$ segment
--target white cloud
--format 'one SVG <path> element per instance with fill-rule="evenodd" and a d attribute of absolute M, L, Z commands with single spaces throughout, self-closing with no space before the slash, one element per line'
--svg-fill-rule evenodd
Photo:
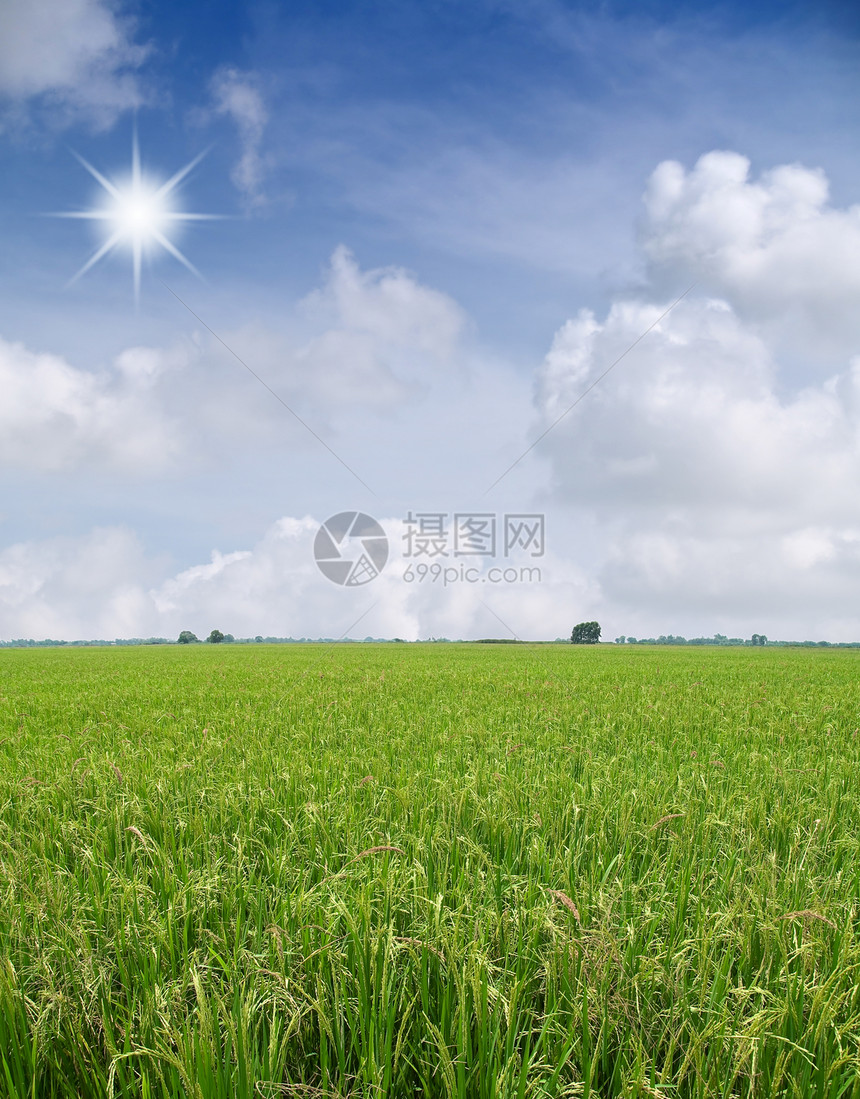
<path fill-rule="evenodd" d="M 425 285 L 400 267 L 361 270 L 352 253 L 342 246 L 335 250 L 321 286 L 283 314 L 281 331 L 254 321 L 234 330 L 223 329 L 223 338 L 290 406 L 307 414 L 316 428 L 330 432 L 344 419 L 354 426 L 357 410 L 386 413 L 422 404 L 433 386 L 443 386 L 451 376 L 461 374 L 467 354 L 463 342 L 468 330 L 467 317 L 452 298 Z M 205 387 L 204 414 L 213 416 L 226 407 L 234 435 L 272 430 L 281 438 L 285 420 L 283 409 L 254 383 L 238 373 L 221 346 L 213 344 L 211 353 L 230 367 L 230 401 L 225 404 L 225 388 Z"/>
<path fill-rule="evenodd" d="M 606 603 L 628 634 L 680 633 L 688 636 L 718 632 L 749 638 L 752 632 L 762 632 L 775 639 L 860 641 L 860 620 L 855 610 L 860 594 L 860 523 L 834 528 L 801 528 L 796 531 L 751 531 L 740 522 L 735 528 L 662 527 L 630 532 L 608 543 L 606 559 L 600 573 Z"/>
<path fill-rule="evenodd" d="M 402 519 L 382 519 L 391 546 L 390 559 L 381 575 L 366 585 L 350 589 L 338 586 L 322 576 L 313 559 L 313 543 L 320 522 L 315 518 L 284 518 L 274 523 L 253 548 L 227 553 L 213 552 L 210 561 L 164 577 L 164 566 L 147 558 L 134 534 L 124 529 L 98 529 L 78 538 L 59 538 L 14 545 L 0 552 L 0 609 L 7 637 L 82 639 L 139 636 L 176 636 L 185 628 L 203 637 L 214 627 L 238 636 L 379 637 L 425 638 L 482 636 L 538 638 L 569 632 L 572 612 L 590 618 L 600 593 L 574 566 L 552 557 L 517 561 L 542 568 L 541 581 L 505 583 L 403 580 Z"/>
<path fill-rule="evenodd" d="M 794 164 L 779 166 L 751 180 L 749 159 L 736 153 L 719 151 L 703 155 L 689 172 L 674 160 L 661 163 L 651 176 L 645 196 L 646 217 L 642 243 L 654 276 L 673 281 L 696 279 L 709 291 L 727 299 L 742 318 L 760 325 L 773 345 L 788 351 L 801 342 L 808 366 L 819 366 L 860 350 L 860 322 L 856 304 L 860 295 L 860 204 L 841 210 L 828 205 L 829 187 L 824 171 Z"/>
<path fill-rule="evenodd" d="M 393 267 L 361 271 L 352 253 L 342 246 L 335 250 L 324 287 L 307 296 L 298 306 L 299 316 L 319 332 L 294 351 L 296 373 L 320 395 L 335 403 L 388 404 L 405 399 L 411 386 L 425 385 L 460 349 L 460 342 L 467 325 L 465 314 L 451 297 L 421 284 L 408 271 Z"/>
<path fill-rule="evenodd" d="M 255 379 L 249 376 L 219 342 L 203 332 L 165 347 L 129 346 L 109 364 L 72 363 L 61 356 L 0 339 L 0 467 L 65 474 L 88 469 L 112 476 L 184 477 L 272 458 L 318 456 L 322 483 L 331 467 L 323 449 Z M 413 446 L 421 430 L 436 432 L 433 416 L 443 416 L 455 388 L 474 383 L 475 370 L 482 367 L 465 344 L 467 318 L 452 299 L 424 285 L 401 268 L 361 269 L 347 249 L 337 249 L 321 288 L 297 304 L 285 303 L 279 331 L 254 321 L 234 330 L 221 326 L 221 335 L 249 366 L 338 453 L 371 456 L 388 470 L 391 456 L 380 457 L 388 433 L 403 430 Z M 386 420 L 363 424 L 362 417 L 378 414 Z"/>
<path fill-rule="evenodd" d="M 216 113 L 229 116 L 237 127 L 241 148 L 241 156 L 231 175 L 233 183 L 243 194 L 251 206 L 258 206 L 266 202 L 262 189 L 266 165 L 260 150 L 268 115 L 257 77 L 252 73 L 243 73 L 232 67 L 226 66 L 216 71 L 211 82 L 211 93 Z"/>
<path fill-rule="evenodd" d="M 777 365 L 765 341 L 745 326 L 725 302 L 695 298 L 679 305 L 549 438 L 546 446 L 556 460 L 556 480 L 567 498 L 589 502 L 604 512 L 619 507 L 652 512 L 681 507 L 704 513 L 719 507 L 754 508 L 758 516 L 802 513 L 834 519 L 842 514 L 860 479 L 860 357 L 836 377 L 790 394 L 782 393 Z M 631 301 L 615 304 L 602 325 L 587 311 L 558 332 L 541 374 L 539 399 L 546 422 L 550 422 L 666 308 Z"/>
<path fill-rule="evenodd" d="M 134 24 L 117 13 L 115 5 L 103 0 L 5 0 L 0 7 L 0 101 L 7 99 L 6 118 L 10 118 L 30 100 L 41 97 L 60 114 L 82 114 L 100 125 L 109 125 L 119 112 L 139 104 L 141 97 L 135 73 L 147 55 L 147 48 L 133 43 Z"/>
<path fill-rule="evenodd" d="M 20 343 L 0 341 L 0 465 L 30 470 L 67 471 L 80 466 L 97 466 L 131 474 L 160 472 L 172 465 L 182 452 L 181 433 L 150 393 L 157 378 L 164 372 L 184 367 L 194 355 L 194 349 L 181 344 L 171 349 L 131 348 L 120 354 L 114 369 L 95 372 L 73 366 L 57 355 L 30 351 Z"/>
<path fill-rule="evenodd" d="M 65 537 L 14 544 L 0 551 L 0 605 L 7 637 L 71 639 L 112 639 L 118 636 L 136 636 L 138 627 L 151 618 L 145 580 L 152 578 L 153 564 L 147 560 L 135 535 L 124 528 L 99 528 L 82 537 Z"/>
<path fill-rule="evenodd" d="M 214 551 L 210 563 L 190 567 L 151 590 L 150 596 L 160 624 L 171 633 L 187 627 L 199 633 L 216 627 L 239 636 L 270 635 L 283 636 L 339 637 L 361 613 L 379 599 L 382 584 L 383 606 L 375 617 L 375 626 L 405 625 L 386 589 L 386 573 L 368 588 L 346 591 L 322 577 L 313 559 L 313 542 L 320 523 L 312 518 L 284 518 L 272 525 L 253 549 L 224 554 Z M 371 630 L 364 624 L 358 636 L 364 636 Z"/>
<path fill-rule="evenodd" d="M 361 271 L 352 253 L 343 245 L 334 251 L 326 286 L 305 298 L 300 308 L 309 316 L 329 319 L 331 325 L 346 330 L 365 332 L 391 345 L 442 354 L 450 353 L 465 326 L 465 314 L 449 296 L 422 285 L 403 268 L 391 267 Z"/>
<path fill-rule="evenodd" d="M 427 505 L 429 495 L 452 507 L 470 505 L 507 464 L 507 447 L 521 445 L 530 393 L 530 379 L 505 360 L 487 355 L 477 344 L 467 315 L 451 297 L 428 286 L 400 267 L 362 269 L 347 248 L 336 249 L 321 288 L 306 296 L 293 311 L 285 309 L 277 326 L 256 320 L 234 330 L 221 329 L 225 341 L 383 497 L 411 506 Z M 312 509 L 340 483 L 330 457 L 274 401 L 215 346 L 211 351 L 236 380 L 228 402 L 211 369 L 202 414 L 229 418 L 221 435 L 269 443 L 283 455 L 285 430 L 297 450 L 306 443 L 318 469 L 314 495 L 303 498 L 303 508 Z"/>
<path fill-rule="evenodd" d="M 671 161 L 659 166 L 649 184 L 643 242 L 657 287 L 694 276 L 702 281 L 548 437 L 543 450 L 551 459 L 557 499 L 597 518 L 604 544 L 592 549 L 591 567 L 600 581 L 606 607 L 635 633 L 637 621 L 648 632 L 757 630 L 780 636 L 825 636 L 860 639 L 860 617 L 850 610 L 860 593 L 860 322 L 853 302 L 860 291 L 860 209 L 829 209 L 824 174 L 794 166 L 775 168 L 755 184 L 748 180 L 748 161 L 732 152 L 705 155 L 690 173 Z M 628 297 L 616 301 L 602 321 L 586 309 L 559 329 L 539 374 L 536 403 L 547 426 L 660 316 L 668 303 Z M 789 349 L 801 342 L 808 352 L 818 344 L 842 359 L 822 377 L 821 363 L 812 361 L 801 378 Z M 703 294 L 715 286 L 722 296 Z"/>
<path fill-rule="evenodd" d="M 176 637 L 183 628 L 205 637 L 213 627 L 240 636 L 349 637 L 520 637 L 537 640 L 567 635 L 574 621 L 597 619 L 604 625 L 604 640 L 622 632 L 640 637 L 662 632 L 750 636 L 752 632 L 797 639 L 858 640 L 858 619 L 853 610 L 860 598 L 860 528 L 804 528 L 785 535 L 766 532 L 751 538 L 749 530 L 642 529 L 607 538 L 599 581 L 570 560 L 575 538 L 568 542 L 566 555 L 553 551 L 531 564 L 541 567 L 541 582 L 404 582 L 400 518 L 382 519 L 392 546 L 391 558 L 380 578 L 354 590 L 340 587 L 322 577 L 311 556 L 318 519 L 281 518 L 250 548 L 228 553 L 213 551 L 210 561 L 170 575 L 162 562 L 148 558 L 135 534 L 124 528 L 99 528 L 85 535 L 19 543 L 0 551 L 0 611 L 6 637 L 104 638 L 142 636 Z"/>

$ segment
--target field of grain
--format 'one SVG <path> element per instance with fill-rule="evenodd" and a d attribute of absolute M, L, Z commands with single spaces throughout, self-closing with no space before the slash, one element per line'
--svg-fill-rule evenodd
<path fill-rule="evenodd" d="M 630 1097 L 860 1096 L 860 654 L 848 651 L 390 644 L 344 646 L 215 646 L 0 652 L 0 1095 L 21 1097 L 481 1097 L 626 1096 Z"/>

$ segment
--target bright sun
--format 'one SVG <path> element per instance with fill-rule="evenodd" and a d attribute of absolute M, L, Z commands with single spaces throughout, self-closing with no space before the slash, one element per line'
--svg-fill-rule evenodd
<path fill-rule="evenodd" d="M 168 232 L 171 225 L 180 222 L 218 219 L 220 215 L 189 213 L 174 210 L 171 203 L 172 193 L 178 185 L 199 162 L 206 153 L 201 154 L 164 183 L 158 184 L 145 177 L 141 168 L 136 132 L 133 138 L 131 176 L 122 182 L 112 181 L 104 176 L 78 154 L 74 154 L 82 165 L 97 181 L 108 195 L 105 205 L 99 209 L 60 213 L 51 216 L 83 219 L 104 222 L 107 238 L 71 280 L 76 281 L 102 258 L 123 244 L 131 251 L 135 299 L 139 299 L 142 258 L 157 245 L 164 249 L 195 274 L 199 274 L 190 262 L 169 239 Z"/>
<path fill-rule="evenodd" d="M 114 212 L 114 217 L 118 227 L 128 236 L 140 235 L 143 239 L 162 231 L 166 223 L 164 204 L 156 192 L 143 191 L 138 194 L 133 193 L 122 194 Z"/>

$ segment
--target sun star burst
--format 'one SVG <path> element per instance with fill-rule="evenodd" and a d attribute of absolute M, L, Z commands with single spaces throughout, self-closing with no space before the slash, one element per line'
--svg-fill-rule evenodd
<path fill-rule="evenodd" d="M 199 272 L 169 238 L 168 231 L 175 223 L 218 219 L 223 215 L 183 212 L 172 207 L 173 192 L 205 155 L 205 151 L 193 159 L 165 182 L 159 183 L 146 176 L 142 170 L 136 130 L 133 135 L 131 173 L 123 182 L 108 179 L 76 152 L 72 154 L 101 186 L 107 195 L 105 205 L 97 209 L 58 213 L 51 216 L 103 222 L 107 231 L 105 240 L 70 281 L 74 282 L 119 246 L 126 245 L 131 252 L 135 301 L 139 301 L 142 260 L 145 253 L 158 245 L 200 278 Z"/>

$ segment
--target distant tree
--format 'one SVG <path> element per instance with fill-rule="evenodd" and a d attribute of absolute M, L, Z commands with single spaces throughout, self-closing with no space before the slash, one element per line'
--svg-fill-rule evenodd
<path fill-rule="evenodd" d="M 206 642 L 214 644 L 223 642 L 225 639 L 225 635 L 219 630 L 213 628 Z"/>
<path fill-rule="evenodd" d="M 622 645 L 626 643 L 626 635 L 621 635 L 615 639 L 615 643 Z"/>
<path fill-rule="evenodd" d="M 178 644 L 184 644 L 195 643 L 199 640 L 193 632 L 187 630 L 183 630 L 178 637 Z"/>
<path fill-rule="evenodd" d="M 255 642 L 260 643 L 264 642 L 263 641 L 263 637 L 260 635 L 256 635 L 255 640 Z"/>
<path fill-rule="evenodd" d="M 765 646 L 767 643 L 767 636 L 758 634 L 753 634 L 751 640 L 751 644 L 754 646 Z"/>
<path fill-rule="evenodd" d="M 571 636 L 571 643 L 576 644 L 595 644 L 599 642 L 601 627 L 597 621 L 579 623 L 573 628 Z"/>
<path fill-rule="evenodd" d="M 230 633 L 228 633 L 223 635 L 223 641 L 226 643 L 231 643 L 235 642 L 235 637 Z"/>

